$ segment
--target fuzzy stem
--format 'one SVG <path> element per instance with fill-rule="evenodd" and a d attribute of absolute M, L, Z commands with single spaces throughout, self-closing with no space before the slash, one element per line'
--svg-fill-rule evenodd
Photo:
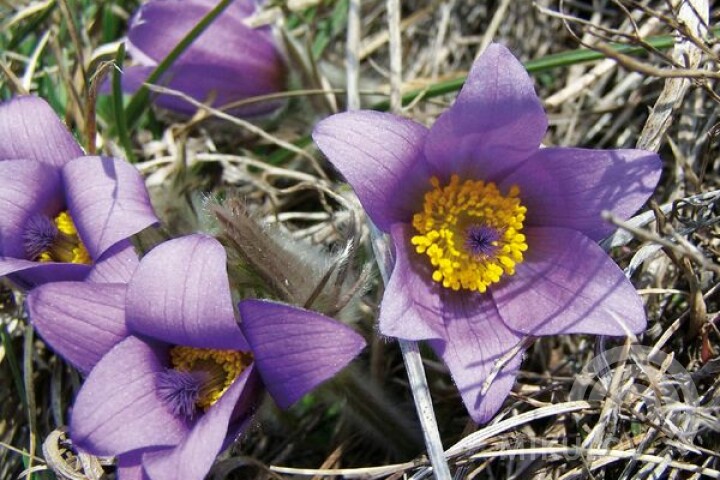
<path fill-rule="evenodd" d="M 417 342 L 402 339 L 398 339 L 416 408 L 420 421 L 428 454 L 436 479 L 441 480 L 451 480 L 451 476 L 448 464 L 444 454 L 444 450 L 440 436 L 433 408 L 428 385 Z M 371 229 L 372 245 L 383 282 L 387 285 L 394 261 L 389 253 L 386 242 L 377 228 L 370 221 Z"/>

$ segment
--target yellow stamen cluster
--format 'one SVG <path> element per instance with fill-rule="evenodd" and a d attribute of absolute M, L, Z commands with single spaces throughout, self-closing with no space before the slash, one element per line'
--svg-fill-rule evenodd
<path fill-rule="evenodd" d="M 209 376 L 203 388 L 196 404 L 205 410 L 215 403 L 224 393 L 238 376 L 251 364 L 253 359 L 252 354 L 240 351 L 197 348 L 182 346 L 176 346 L 170 349 L 170 358 L 171 364 L 175 370 L 186 372 L 197 371 L 205 371 Z"/>
<path fill-rule="evenodd" d="M 411 241 L 418 253 L 427 255 L 434 269 L 432 276 L 433 280 L 452 290 L 466 289 L 473 291 L 485 292 L 488 286 L 499 281 L 503 274 L 514 275 L 515 265 L 523 260 L 523 252 L 527 250 L 526 238 L 521 232 L 527 209 L 520 204 L 518 187 L 514 185 L 504 197 L 494 183 L 486 183 L 481 180 L 467 180 L 461 183 L 459 175 L 452 175 L 449 185 L 441 186 L 438 177 L 431 177 L 432 189 L 425 194 L 423 211 L 414 215 L 412 223 L 418 234 L 412 237 Z M 467 245 L 467 229 L 475 227 L 489 228 L 498 232 L 498 239 L 491 242 L 489 254 L 479 254 L 470 250 Z"/>
<path fill-rule="evenodd" d="M 38 261 L 43 262 L 64 262 L 80 264 L 91 264 L 92 260 L 86 248 L 80 239 L 77 230 L 71 217 L 67 211 L 63 211 L 54 218 L 54 222 L 59 232 L 57 237 L 49 249 L 40 253 Z"/>

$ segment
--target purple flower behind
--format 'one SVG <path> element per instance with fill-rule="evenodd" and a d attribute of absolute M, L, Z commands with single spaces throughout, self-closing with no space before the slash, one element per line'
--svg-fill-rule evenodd
<path fill-rule="evenodd" d="M 199 101 L 218 107 L 249 98 L 284 91 L 287 79 L 286 66 L 268 27 L 254 29 L 245 25 L 244 20 L 256 12 L 257 2 L 250 0 L 234 0 L 220 15 L 171 66 L 159 83 L 184 93 Z M 123 83 L 124 90 L 134 91 L 140 88 L 152 71 L 209 11 L 218 4 L 220 0 L 151 0 L 142 6 L 132 19 L 128 35 L 128 51 L 137 64 L 125 69 Z M 161 94 L 154 100 L 158 106 L 187 115 L 194 114 L 196 107 L 176 96 Z M 265 102 L 229 110 L 234 115 L 250 116 L 268 113 L 279 107 L 278 102 Z"/>
<path fill-rule="evenodd" d="M 267 390 L 280 407 L 286 408 L 343 368 L 364 348 L 364 340 L 349 328 L 317 313 L 268 301 L 245 300 L 238 304 L 242 322 L 236 323 L 226 269 L 225 250 L 215 239 L 202 235 L 192 235 L 163 243 L 148 253 L 141 261 L 128 285 L 64 282 L 37 287 L 28 297 L 29 316 L 45 340 L 61 355 L 90 373 L 75 400 L 69 431 L 77 447 L 97 455 L 117 455 L 121 480 L 135 478 L 200 480 L 207 474 L 217 454 L 245 428 L 263 390 Z M 71 317 L 64 332 L 49 327 L 57 317 Z M 97 331 L 106 332 L 96 339 Z"/>
<path fill-rule="evenodd" d="M 449 369 L 475 422 L 486 422 L 497 412 L 510 390 L 520 364 L 525 337 L 571 333 L 585 333 L 620 336 L 641 332 L 647 325 L 643 305 L 632 284 L 596 243 L 614 229 L 600 218 L 603 209 L 626 219 L 647 201 L 659 179 L 662 164 L 656 154 L 639 150 L 588 150 L 572 148 L 539 148 L 547 127 L 547 119 L 527 72 L 505 47 L 494 44 L 475 63 L 454 105 L 429 129 L 413 121 L 385 113 L 361 111 L 338 114 L 319 122 L 313 134 L 315 142 L 352 186 L 373 222 L 393 239 L 395 263 L 380 309 L 379 324 L 381 333 L 409 340 L 427 340 Z"/>
<path fill-rule="evenodd" d="M 77 143 L 44 100 L 30 96 L 20 96 L 0 105 L 0 195 L 0 276 L 11 275 L 14 282 L 25 287 L 56 280 L 79 280 L 87 278 L 95 264 L 91 280 L 114 278 L 124 271 L 127 275 L 134 267 L 137 259 L 127 238 L 157 221 L 142 178 L 133 166 L 122 160 L 104 157 L 85 156 Z"/>

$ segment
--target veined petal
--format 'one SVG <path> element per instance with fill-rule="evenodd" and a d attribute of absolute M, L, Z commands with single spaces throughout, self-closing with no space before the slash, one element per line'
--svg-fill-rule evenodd
<path fill-rule="evenodd" d="M 439 284 L 432 281 L 432 271 L 428 262 L 414 251 L 410 241 L 413 234 L 412 227 L 406 224 L 395 224 L 390 228 L 395 251 L 395 265 L 382 300 L 379 317 L 379 331 L 384 335 L 410 340 L 421 340 L 435 338 L 443 338 L 442 309 Z"/>
<path fill-rule="evenodd" d="M 226 253 L 221 244 L 210 236 L 195 234 L 162 243 L 145 255 L 130 281 L 127 300 L 127 319 L 129 327 L 134 331 L 173 344 L 202 348 L 230 349 L 247 351 L 249 347 L 235 319 L 226 267 Z"/>
<path fill-rule="evenodd" d="M 608 210 L 623 220 L 628 218 L 644 204 L 653 192 L 660 177 L 662 162 L 656 153 L 640 150 L 594 150 L 571 148 L 545 148 L 539 150 L 514 172 L 505 179 L 501 188 L 504 192 L 513 185 L 519 185 L 523 203 L 528 209 L 526 224 L 530 226 L 563 227 L 579 231 L 597 242 L 611 233 L 616 228 L 601 218 L 601 211 Z"/>
<path fill-rule="evenodd" d="M 92 284 L 84 282 L 57 282 L 44 285 L 32 290 L 27 297 L 27 305 L 31 321 L 42 337 L 55 351 L 86 375 L 101 358 L 117 344 L 129 335 L 125 322 L 125 300 L 126 286 L 121 284 Z"/>
<path fill-rule="evenodd" d="M 0 162 L 0 193 L 0 255 L 25 260 L 24 235 L 28 220 L 33 216 L 39 214 L 57 214 L 63 205 L 62 183 L 58 170 L 40 162 L 31 160 L 8 160 Z"/>
<path fill-rule="evenodd" d="M 211 407 L 200 417 L 184 440 L 174 448 L 155 452 L 146 453 L 143 457 L 143 466 L 153 480 L 203 480 L 222 448 L 235 407 L 247 383 L 253 372 L 252 364 L 233 383 L 216 404 Z"/>
<path fill-rule="evenodd" d="M 139 259 L 134 247 L 129 240 L 124 240 L 119 242 L 106 251 L 95 263 L 85 281 L 96 283 L 128 283 L 139 263 Z"/>
<path fill-rule="evenodd" d="M 618 336 L 642 333 L 646 325 L 646 317 L 642 302 L 634 288 L 611 258 L 594 242 L 579 232 L 561 228 L 526 228 L 528 249 L 523 262 L 517 265 L 515 275 L 493 286 L 492 293 L 501 317 L 510 328 L 535 336 L 545 335 L 579 333 Z"/>
<path fill-rule="evenodd" d="M 493 43 L 475 62 L 461 91 L 452 107 L 441 116 L 432 127 L 428 135 L 425 153 L 429 162 L 447 177 L 454 173 L 496 182 L 519 165 L 538 148 L 547 128 L 547 118 L 541 103 L 535 92 L 532 81 L 524 67 L 505 46 Z"/>
<path fill-rule="evenodd" d="M 0 104 L 0 161 L 11 159 L 24 159 L 37 161 L 55 167 L 60 167 L 72 159 L 84 155 L 81 148 L 50 106 L 42 98 L 31 96 L 19 96 Z M 6 179 L 15 178 L 2 176 Z"/>
<path fill-rule="evenodd" d="M 427 131 L 425 127 L 411 120 L 385 113 L 370 111 L 356 111 L 337 114 L 322 120 L 315 128 L 312 135 L 320 149 L 351 185 L 371 219 L 381 230 L 388 232 L 392 223 L 409 221 L 428 187 L 430 176 L 423 154 L 423 147 Z"/>
<path fill-rule="evenodd" d="M 251 347 L 255 363 L 267 389 L 281 408 L 287 408 L 311 390 L 334 375 L 347 365 L 365 346 L 365 340 L 351 329 L 336 321 L 314 312 L 269 301 L 255 300 L 245 300 L 239 303 L 241 326 Z"/>
<path fill-rule="evenodd" d="M 489 294 L 443 291 L 443 325 L 445 329 L 443 339 L 430 341 L 430 345 L 446 364 L 461 394 L 464 403 L 474 421 L 478 423 L 487 423 L 499 409 L 510 392 L 522 359 L 524 335 L 510 329 L 504 324 L 497 311 Z"/>
<path fill-rule="evenodd" d="M 157 394 L 157 376 L 167 370 L 169 360 L 168 345 L 151 343 L 132 336 L 121 342 L 102 358 L 90 373 L 77 396 L 72 413 L 70 427 L 71 437 L 77 446 L 95 455 L 112 456 L 148 447 L 174 446 L 183 440 L 189 431 L 186 421 L 173 415 L 169 407 Z"/>
<path fill-rule="evenodd" d="M 68 163 L 62 170 L 69 212 L 88 251 L 93 259 L 99 259 L 105 251 L 118 242 L 135 234 L 158 221 L 153 211 L 143 179 L 135 167 L 123 160 L 104 157 L 82 157 Z"/>

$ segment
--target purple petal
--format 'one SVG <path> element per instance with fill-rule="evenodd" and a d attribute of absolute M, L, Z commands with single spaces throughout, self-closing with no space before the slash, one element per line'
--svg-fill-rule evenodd
<path fill-rule="evenodd" d="M 253 368 L 252 374 L 247 379 L 246 384 L 240 397 L 237 401 L 228 426 L 228 431 L 223 444 L 220 450 L 224 450 L 237 440 L 240 435 L 251 425 L 255 411 L 260 404 L 265 393 L 265 389 L 262 383 L 262 380 L 253 364 L 251 367 Z"/>
<path fill-rule="evenodd" d="M 131 242 L 124 240 L 116 244 L 106 251 L 100 259 L 96 261 L 89 274 L 85 281 L 96 283 L 128 283 L 139 263 L 139 259 L 134 247 Z"/>
<path fill-rule="evenodd" d="M 152 209 L 148 193 L 143 180 L 136 168 L 124 160 L 102 157 L 81 157 L 67 164 L 62 171 L 70 215 L 72 216 L 80 236 L 93 259 L 99 259 L 105 251 L 118 242 L 135 234 L 158 221 Z"/>
<path fill-rule="evenodd" d="M 241 326 L 251 346 L 255 363 L 268 391 L 281 408 L 287 408 L 311 390 L 334 375 L 347 365 L 366 346 L 363 338 L 351 329 L 336 321 L 317 313 L 269 301 L 253 300 L 245 300 L 238 304 L 242 321 Z"/>
<path fill-rule="evenodd" d="M 278 70 L 269 72 L 255 71 L 250 66 L 238 65 L 211 65 L 199 63 L 186 63 L 175 67 L 157 83 L 161 85 L 186 94 L 198 101 L 216 107 L 221 107 L 236 101 L 277 92 L 284 89 L 284 70 Z M 153 98 L 155 105 L 190 116 L 196 112 L 198 107 L 176 95 L 160 94 Z M 256 103 L 240 108 L 231 109 L 227 112 L 234 115 L 250 116 L 268 113 L 278 108 L 283 102 L 269 101 Z M 140 87 L 151 70 L 144 66 L 134 69 L 128 69 L 123 82 L 125 90 L 133 91 L 131 87 Z M 212 98 L 212 102 L 207 101 Z"/>
<path fill-rule="evenodd" d="M 540 150 L 525 163 L 504 180 L 501 190 L 505 191 L 512 185 L 519 185 L 523 204 L 528 207 L 527 226 L 563 227 L 580 231 L 597 242 L 611 233 L 616 228 L 601 218 L 601 211 L 609 210 L 622 219 L 627 219 L 641 207 L 653 192 L 660 177 L 662 164 L 660 158 L 654 153 L 641 150 L 591 150 L 568 148 L 546 148 Z"/>
<path fill-rule="evenodd" d="M 440 285 L 432 281 L 432 271 L 428 262 L 415 252 L 410 242 L 413 233 L 410 225 L 396 224 L 391 227 L 391 234 L 395 250 L 395 265 L 382 300 L 379 317 L 379 331 L 384 335 L 410 340 L 419 340 L 444 337 L 441 314 Z"/>
<path fill-rule="evenodd" d="M 381 230 L 388 232 L 392 224 L 398 222 L 408 222 L 422 203 L 423 193 L 430 188 L 429 176 L 422 150 L 427 132 L 425 127 L 410 120 L 389 114 L 371 111 L 358 111 L 337 114 L 323 120 L 315 127 L 312 136 L 320 149 L 351 185 L 371 219 Z"/>
<path fill-rule="evenodd" d="M 57 282 L 41 286 L 31 291 L 27 298 L 27 305 L 31 321 L 45 341 L 60 355 L 84 373 L 88 373 L 102 357 L 117 344 L 129 335 L 125 322 L 125 300 L 126 286 L 115 284 L 91 284 L 83 282 Z"/>
<path fill-rule="evenodd" d="M 521 362 L 523 350 L 521 346 L 524 336 L 507 328 L 500 317 L 489 295 L 473 293 L 448 291 L 443 293 L 443 308 L 442 315 L 445 332 L 442 340 L 431 340 L 430 345 L 447 365 L 473 420 L 478 423 L 487 423 L 500 408 L 511 389 Z M 516 350 L 518 352 L 506 359 L 507 354 Z M 487 380 L 489 387 L 484 387 Z"/>
<path fill-rule="evenodd" d="M 0 104 L 0 161 L 11 159 L 23 159 L 32 160 L 56 167 L 60 167 L 69 161 L 84 154 L 73 137 L 52 109 L 43 99 L 32 96 L 20 96 Z"/>
<path fill-rule="evenodd" d="M 203 480 L 214 462 L 224 443 L 232 415 L 249 378 L 252 374 L 253 366 L 249 366 L 234 382 L 218 401 L 202 415 L 184 440 L 176 448 L 150 453 L 146 453 L 143 457 L 143 465 L 150 476 L 155 480 L 173 480 L 181 478 L 185 480 Z"/>
<path fill-rule="evenodd" d="M 56 215 L 63 206 L 63 199 L 61 178 L 57 170 L 37 161 L 29 160 L 9 160 L 0 162 L 0 199 L 0 255 L 25 260 L 24 235 L 27 223 L 35 215 L 41 214 Z"/>
<path fill-rule="evenodd" d="M 516 274 L 492 286 L 492 294 L 502 318 L 509 327 L 534 336 L 559 334 L 580 333 L 617 336 L 641 333 L 647 324 L 642 302 L 638 294 L 619 268 L 597 244 L 579 232 L 560 228 L 527 228 L 528 250 L 525 254 L 525 260 L 516 266 Z"/>
<path fill-rule="evenodd" d="M 269 28 L 252 29 L 244 24 L 244 19 L 257 9 L 254 1 L 235 1 L 213 22 L 178 59 L 158 83 L 180 91 L 201 102 L 214 98 L 212 106 L 220 106 L 251 97 L 284 91 L 287 79 L 287 71 L 283 58 L 276 47 Z M 139 11 L 132 23 L 128 36 L 129 40 L 128 49 L 132 56 L 142 65 L 141 69 L 128 70 L 122 86 L 125 90 L 137 88 L 144 82 L 152 68 L 172 50 L 216 3 L 205 0 L 182 1 L 181 0 L 149 1 Z M 176 96 L 161 95 L 155 99 L 156 105 L 186 114 L 193 114 L 197 108 Z M 249 116 L 267 113 L 281 106 L 283 102 L 260 103 L 230 110 L 231 114 Z"/>
<path fill-rule="evenodd" d="M 142 259 L 129 285 L 127 304 L 128 324 L 132 330 L 169 343 L 202 348 L 230 349 L 247 351 L 249 348 L 235 319 L 226 269 L 226 253 L 221 244 L 212 237 L 204 235 L 191 235 L 164 242 L 152 250 Z"/>
<path fill-rule="evenodd" d="M 186 62 L 211 64 L 248 65 L 254 68 L 271 68 L 280 58 L 273 41 L 270 29 L 253 29 L 242 23 L 249 13 L 246 3 L 236 1 L 231 4 L 195 41 L 176 62 L 176 66 Z M 151 60 L 159 64 L 170 52 L 211 9 L 216 6 L 218 2 L 177 0 L 152 0 L 143 5 L 131 23 L 128 35 L 128 51 L 135 58 L 139 58 L 143 64 L 148 65 Z"/>
<path fill-rule="evenodd" d="M 71 436 L 76 445 L 95 455 L 106 456 L 116 455 L 147 447 L 174 446 L 184 439 L 189 429 L 184 420 L 172 415 L 169 408 L 159 397 L 156 391 L 157 376 L 166 370 L 169 360 L 168 345 L 152 344 L 132 336 L 120 343 L 104 356 L 90 373 L 77 396 L 72 413 L 70 427 Z"/>
<path fill-rule="evenodd" d="M 538 148 L 547 128 L 547 119 L 541 103 L 534 90 L 533 83 L 524 67 L 505 46 L 493 43 L 474 63 L 466 82 L 452 107 L 441 116 L 431 128 L 425 149 L 428 161 L 447 177 L 454 173 L 467 177 L 496 181 L 515 168 Z"/>
<path fill-rule="evenodd" d="M 133 93 L 141 88 L 155 68 L 155 66 L 144 66 L 137 65 L 133 66 L 123 67 L 121 81 L 122 79 L 121 86 L 124 93 Z M 106 81 L 103 84 L 101 88 L 101 93 L 108 95 L 112 93 L 111 87 L 111 83 Z"/>
<path fill-rule="evenodd" d="M 138 450 L 132 452 L 126 453 L 118 456 L 116 465 L 117 469 L 117 476 L 118 480 L 149 480 L 142 466 L 142 456 L 145 450 Z"/>
<path fill-rule="evenodd" d="M 10 280 L 20 288 L 28 290 L 36 286 L 52 282 L 67 281 L 82 281 L 87 277 L 91 269 L 90 265 L 83 264 L 57 263 L 50 262 L 46 263 L 41 263 L 20 259 L 0 257 L 0 277 L 7 275 Z"/>

